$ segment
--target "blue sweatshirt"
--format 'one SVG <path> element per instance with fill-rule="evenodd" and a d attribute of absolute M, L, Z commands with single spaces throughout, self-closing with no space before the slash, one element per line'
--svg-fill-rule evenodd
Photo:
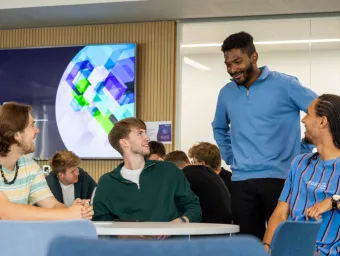
<path fill-rule="evenodd" d="M 306 112 L 309 105 L 317 96 L 313 91 L 301 85 L 297 78 L 277 72 L 270 71 L 266 66 L 261 69 L 261 75 L 251 86 L 249 90 L 243 86 L 239 86 L 233 81 L 222 88 L 219 94 L 213 126 L 214 137 L 220 149 L 223 160 L 231 167 L 233 172 L 232 180 L 237 181 L 258 178 L 277 178 L 286 179 L 290 165 L 293 159 L 302 152 L 308 152 L 312 151 L 312 145 L 301 143 L 300 118 L 300 110 Z"/>

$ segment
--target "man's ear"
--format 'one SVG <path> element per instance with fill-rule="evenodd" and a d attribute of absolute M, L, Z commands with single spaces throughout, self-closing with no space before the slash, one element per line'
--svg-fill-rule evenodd
<path fill-rule="evenodd" d="M 329 123 L 327 118 L 326 116 L 322 116 L 319 123 L 319 127 L 322 129 L 326 128 L 327 126 L 328 128 Z"/>
<path fill-rule="evenodd" d="M 254 52 L 251 57 L 251 62 L 252 64 L 256 64 L 258 60 L 258 53 L 256 52 Z"/>
<path fill-rule="evenodd" d="M 16 132 L 14 136 L 14 139 L 18 142 L 19 141 L 21 137 L 19 132 Z"/>
<path fill-rule="evenodd" d="M 120 143 L 121 148 L 125 148 L 129 146 L 129 143 L 127 139 L 123 138 L 119 140 L 119 145 Z"/>

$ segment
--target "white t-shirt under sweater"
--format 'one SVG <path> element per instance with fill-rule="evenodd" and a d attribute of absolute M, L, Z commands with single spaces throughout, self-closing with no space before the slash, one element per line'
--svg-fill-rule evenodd
<path fill-rule="evenodd" d="M 125 166 L 123 166 L 121 170 L 121 174 L 123 178 L 132 182 L 136 184 L 137 184 L 139 190 L 140 186 L 139 182 L 141 171 L 142 173 L 143 167 L 142 169 L 132 170 L 125 168 Z"/>
<path fill-rule="evenodd" d="M 72 205 L 74 203 L 75 199 L 74 184 L 68 185 L 66 185 L 62 184 L 59 180 L 59 182 L 61 186 L 63 198 L 64 204 L 68 207 Z"/>

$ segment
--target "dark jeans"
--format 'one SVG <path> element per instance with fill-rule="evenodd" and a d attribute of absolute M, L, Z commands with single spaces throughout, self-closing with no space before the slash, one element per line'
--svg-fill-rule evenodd
<path fill-rule="evenodd" d="M 275 208 L 284 185 L 285 179 L 265 178 L 259 179 L 251 179 L 243 181 L 232 181 L 232 206 L 233 220 L 235 224 L 240 226 L 240 234 L 248 234 L 253 235 L 262 240 L 266 229 L 266 224 L 273 212 Z"/>

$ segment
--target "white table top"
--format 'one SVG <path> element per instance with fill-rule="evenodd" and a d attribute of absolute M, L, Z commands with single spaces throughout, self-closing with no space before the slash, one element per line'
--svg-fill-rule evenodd
<path fill-rule="evenodd" d="M 93 222 L 96 228 L 97 235 L 203 235 L 222 234 L 226 234 L 235 233 L 239 232 L 239 226 L 235 225 L 221 224 L 195 223 L 183 223 L 161 222 Z"/>

